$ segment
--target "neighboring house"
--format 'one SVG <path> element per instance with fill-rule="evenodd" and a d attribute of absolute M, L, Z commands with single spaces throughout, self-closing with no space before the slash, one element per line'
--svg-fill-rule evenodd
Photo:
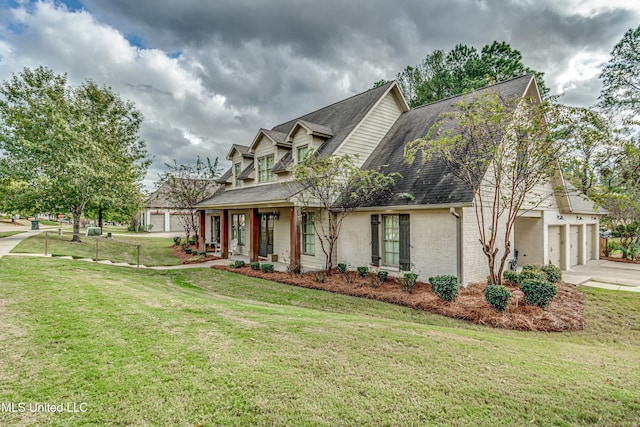
<path fill-rule="evenodd" d="M 404 159 L 405 144 L 426 134 L 442 113 L 453 110 L 462 97 L 455 97 L 410 110 L 395 81 L 383 85 L 269 129 L 260 129 L 249 146 L 233 145 L 226 156 L 233 166 L 218 180 L 226 188 L 213 197 L 198 204 L 202 226 L 211 227 L 205 217 L 205 210 L 218 209 L 220 237 L 223 257 L 227 257 L 230 242 L 237 243 L 234 254 L 244 254 L 254 260 L 276 254 L 280 261 L 298 260 L 303 269 L 322 269 L 325 264 L 325 257 L 313 229 L 312 219 L 317 210 L 298 205 L 290 181 L 290 167 L 301 160 L 310 149 L 321 155 L 358 154 L 358 166 L 387 173 L 400 172 L 403 178 L 398 179 L 390 197 L 381 198 L 346 218 L 339 238 L 335 262 L 345 262 L 355 266 L 372 264 L 393 272 L 412 270 L 425 279 L 432 275 L 449 274 L 458 276 L 463 284 L 487 277 L 487 262 L 478 240 L 473 191 L 449 172 L 443 161 L 436 158 L 426 163 L 417 161 L 410 165 Z M 536 190 L 536 194 L 542 194 L 542 201 L 517 220 L 511 245 L 519 253 L 519 263 L 556 264 L 567 271 L 572 266 L 598 257 L 598 232 L 599 216 L 591 201 L 577 196 L 573 191 L 557 191 L 568 187 L 559 171 L 554 180 Z M 540 96 L 532 74 L 487 87 L 481 91 L 497 91 L 501 97 Z"/>
<path fill-rule="evenodd" d="M 145 202 L 145 206 L 143 216 L 143 226 L 147 231 L 154 232 L 184 232 L 184 219 L 186 215 L 191 215 L 189 208 L 182 206 L 173 206 L 175 205 L 168 196 L 169 188 L 168 184 L 164 183 L 159 188 L 149 195 Z M 208 211 L 208 215 L 218 214 L 218 211 Z M 217 188 L 217 183 L 211 182 L 211 186 Z"/>

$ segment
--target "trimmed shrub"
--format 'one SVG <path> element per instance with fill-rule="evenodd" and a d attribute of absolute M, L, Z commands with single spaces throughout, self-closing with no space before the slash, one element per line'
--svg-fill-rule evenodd
<path fill-rule="evenodd" d="M 411 293 L 417 281 L 418 275 L 414 273 L 405 273 L 403 277 L 402 284 L 404 290 L 410 293 Z"/>
<path fill-rule="evenodd" d="M 562 272 L 559 267 L 558 267 L 554 265 L 550 264 L 548 265 L 542 266 L 541 269 L 546 275 L 548 281 L 552 283 L 556 283 L 562 280 Z"/>
<path fill-rule="evenodd" d="M 368 275 L 368 267 L 366 266 L 360 266 L 356 268 L 360 277 L 367 277 Z"/>
<path fill-rule="evenodd" d="M 198 255 L 205 257 L 206 257 L 207 254 L 206 251 L 202 251 L 198 253 L 200 254 Z"/>
<path fill-rule="evenodd" d="M 260 263 L 257 261 L 250 263 L 250 268 L 253 270 L 260 270 Z"/>
<path fill-rule="evenodd" d="M 512 296 L 511 292 L 504 286 L 490 285 L 484 289 L 484 295 L 487 302 L 491 305 L 493 309 L 499 312 L 504 311 L 508 304 Z"/>
<path fill-rule="evenodd" d="M 235 260 L 232 264 L 234 268 L 241 268 L 245 266 L 245 262 L 242 260 Z"/>
<path fill-rule="evenodd" d="M 543 281 L 547 281 L 547 277 L 546 273 L 542 270 L 540 266 L 531 264 L 529 264 L 524 266 L 522 271 L 519 275 L 519 283 L 521 284 L 525 281 L 530 280 Z"/>
<path fill-rule="evenodd" d="M 192 254 L 193 252 L 194 251 L 190 248 L 184 248 L 184 252 L 188 254 Z"/>
<path fill-rule="evenodd" d="M 326 279 L 326 271 L 322 270 L 318 271 L 312 272 L 312 276 L 314 280 L 315 281 L 319 283 L 324 283 Z"/>
<path fill-rule="evenodd" d="M 447 301 L 451 301 L 458 296 L 458 279 L 456 276 L 448 275 L 441 275 L 439 276 L 434 276 L 429 278 L 429 282 L 432 286 L 434 293 L 442 300 Z"/>
<path fill-rule="evenodd" d="M 273 273 L 274 271 L 274 265 L 265 263 L 260 266 L 262 272 L 269 273 Z"/>
<path fill-rule="evenodd" d="M 510 270 L 507 270 L 503 272 L 503 277 L 504 281 L 508 284 L 514 285 L 518 285 L 520 282 L 520 278 L 518 273 L 514 271 Z"/>
<path fill-rule="evenodd" d="M 179 245 L 180 243 L 181 237 L 179 236 L 175 236 L 173 239 L 175 245 Z"/>
<path fill-rule="evenodd" d="M 381 282 L 385 282 L 386 281 L 388 276 L 388 272 L 386 271 L 381 270 L 379 271 L 378 271 L 376 275 L 377 275 L 378 279 L 380 279 Z"/>
<path fill-rule="evenodd" d="M 538 306 L 544 309 L 553 299 L 557 293 L 556 285 L 546 280 L 539 280 L 529 279 L 522 282 L 520 286 L 521 291 L 524 292 L 526 304 Z"/>
<path fill-rule="evenodd" d="M 340 273 L 345 274 L 347 271 L 347 264 L 345 263 L 338 263 L 337 266 Z"/>

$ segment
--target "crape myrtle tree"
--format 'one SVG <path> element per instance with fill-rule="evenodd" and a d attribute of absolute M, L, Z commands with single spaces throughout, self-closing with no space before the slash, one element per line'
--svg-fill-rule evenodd
<path fill-rule="evenodd" d="M 202 160 L 198 155 L 195 164 L 179 164 L 174 160 L 173 164 L 165 163 L 167 170 L 161 175 L 157 187 L 163 191 L 163 196 L 170 202 L 172 206 L 181 209 L 182 213 L 178 217 L 188 240 L 192 235 L 197 242 L 200 234 L 199 221 L 196 209 L 197 203 L 213 196 L 219 188 L 215 181 L 219 175 L 217 157 L 213 162 L 208 158 Z"/>
<path fill-rule="evenodd" d="M 36 197 L 42 210 L 53 212 L 68 211 L 73 215 L 74 223 L 73 241 L 79 241 L 80 218 L 86 207 L 104 197 L 115 197 L 132 187 L 139 186 L 149 164 L 145 144 L 137 134 L 143 117 L 132 103 L 123 100 L 108 87 L 100 87 L 90 79 L 77 86 L 69 85 L 66 75 L 59 75 L 44 66 L 32 70 L 27 68 L 0 85 L 0 153 L 2 165 L 0 169 L 14 180 L 26 183 L 25 189 Z"/>
<path fill-rule="evenodd" d="M 401 175 L 396 173 L 387 175 L 371 170 L 364 170 L 357 167 L 352 156 L 317 155 L 309 153 L 303 162 L 297 163 L 292 170 L 292 179 L 289 185 L 293 192 L 298 192 L 293 198 L 308 211 L 314 210 L 317 214 L 312 217 L 314 229 L 322 250 L 326 258 L 326 273 L 330 276 L 333 266 L 333 257 L 344 219 L 357 209 L 366 205 L 371 202 L 373 197 L 380 198 L 389 192 L 395 183 L 395 179 Z"/>
<path fill-rule="evenodd" d="M 457 110 L 443 114 L 439 121 L 432 126 L 425 137 L 411 142 L 405 148 L 406 159 L 411 162 L 420 154 L 425 161 L 437 156 L 444 160 L 450 172 L 469 186 L 475 195 L 474 205 L 480 244 L 487 259 L 489 276 L 494 284 L 501 284 L 503 271 L 511 252 L 510 241 L 516 219 L 522 211 L 540 205 L 550 194 L 536 194 L 534 189 L 554 175 L 558 169 L 558 159 L 561 155 L 560 144 L 555 143 L 547 130 L 545 114 L 547 106 L 535 99 L 523 98 L 502 99 L 495 93 L 484 94 L 470 93 L 457 104 Z"/>

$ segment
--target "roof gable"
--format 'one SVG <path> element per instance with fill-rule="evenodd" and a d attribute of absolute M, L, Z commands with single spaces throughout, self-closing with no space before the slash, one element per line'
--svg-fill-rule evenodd
<path fill-rule="evenodd" d="M 253 158 L 253 154 L 250 151 L 250 147 L 248 146 L 241 145 L 237 144 L 233 144 L 226 157 L 228 161 L 229 160 L 232 160 L 235 152 L 237 152 L 243 156 L 244 157 Z"/>
<path fill-rule="evenodd" d="M 387 174 L 398 172 L 403 176 L 397 180 L 391 197 L 377 199 L 374 206 L 424 205 L 471 204 L 474 194 L 470 187 L 451 173 L 443 159 L 436 157 L 424 163 L 418 159 L 410 165 L 405 159 L 404 148 L 407 143 L 425 136 L 433 125 L 440 119 L 442 114 L 457 109 L 456 104 L 464 98 L 462 94 L 410 110 L 401 115 L 363 165 L 363 169 L 377 170 Z M 475 93 L 498 92 L 501 97 L 508 98 L 525 96 L 534 76 L 530 74 L 477 90 Z"/>
<path fill-rule="evenodd" d="M 263 138 L 267 138 L 273 145 L 286 147 L 287 148 L 291 147 L 291 143 L 286 140 L 287 135 L 285 133 L 273 130 L 270 130 L 261 128 L 258 132 L 253 141 L 250 147 L 250 152 L 253 153 L 260 142 Z"/>

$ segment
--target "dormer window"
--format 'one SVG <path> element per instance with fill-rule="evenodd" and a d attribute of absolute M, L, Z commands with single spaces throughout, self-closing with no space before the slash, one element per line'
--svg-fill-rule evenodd
<path fill-rule="evenodd" d="M 258 159 L 258 182 L 262 183 L 263 182 L 271 182 L 275 180 L 275 177 L 272 171 L 274 164 L 274 155 L 268 155 L 270 156 L 265 156 Z"/>
<path fill-rule="evenodd" d="M 297 148 L 297 163 L 301 163 L 306 157 L 309 151 L 309 147 L 308 145 L 304 145 Z"/>
<path fill-rule="evenodd" d="M 237 187 L 242 185 L 242 180 L 239 179 L 239 178 L 241 174 L 241 163 L 239 162 L 234 164 L 234 170 L 235 186 Z"/>

